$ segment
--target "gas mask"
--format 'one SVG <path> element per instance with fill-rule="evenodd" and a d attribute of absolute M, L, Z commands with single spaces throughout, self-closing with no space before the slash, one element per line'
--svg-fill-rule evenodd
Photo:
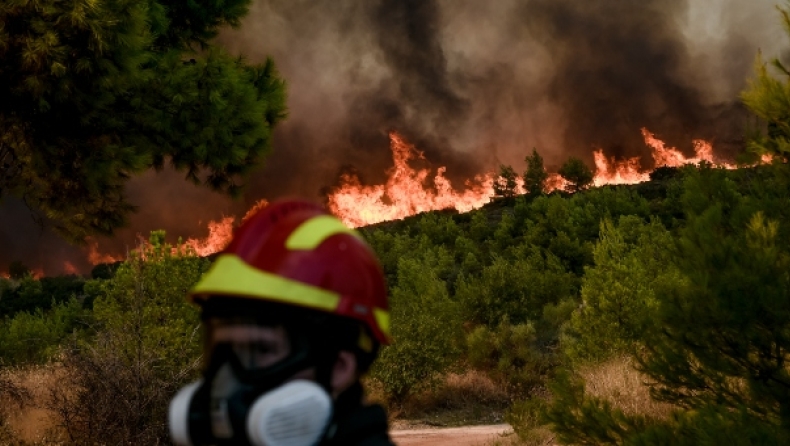
<path fill-rule="evenodd" d="M 254 326 L 244 344 L 216 338 L 212 332 L 216 328 L 209 324 L 209 341 L 207 365 L 202 379 L 181 389 L 171 402 L 169 409 L 169 428 L 174 444 L 187 446 L 208 445 L 298 446 L 318 444 L 332 419 L 333 401 L 325 388 L 313 381 L 292 379 L 295 374 L 310 367 L 319 368 L 315 357 L 306 339 L 291 338 L 290 355 L 272 364 L 261 368 L 259 359 L 267 355 L 266 346 L 254 337 Z M 238 338 L 244 338 L 247 334 L 238 326 L 233 329 Z"/>

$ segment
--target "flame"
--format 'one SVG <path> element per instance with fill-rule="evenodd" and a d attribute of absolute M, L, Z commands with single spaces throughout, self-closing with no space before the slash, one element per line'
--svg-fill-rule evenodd
<path fill-rule="evenodd" d="M 233 234 L 233 224 L 236 218 L 232 217 L 225 217 L 218 221 L 211 221 L 208 223 L 209 235 L 203 239 L 189 238 L 183 245 L 193 249 L 198 256 L 206 256 L 223 250 L 229 243 Z"/>
<path fill-rule="evenodd" d="M 446 167 L 438 167 L 434 176 L 429 169 L 415 169 L 408 164 L 415 160 L 425 160 L 424 155 L 395 132 L 389 134 L 394 166 L 389 169 L 387 183 L 380 185 L 363 185 L 355 174 L 346 174 L 341 177 L 339 186 L 328 197 L 328 208 L 349 226 L 358 227 L 385 221 L 400 219 L 426 211 L 453 208 L 463 213 L 480 207 L 489 202 L 494 195 L 493 188 L 497 175 L 493 173 L 479 175 L 465 182 L 465 190 L 461 192 L 455 190 L 449 179 L 445 177 Z M 646 145 L 651 148 L 655 168 L 665 166 L 672 167 L 707 162 L 732 170 L 737 166 L 715 159 L 712 144 L 703 140 L 693 140 L 695 156 L 687 158 L 677 148 L 669 147 L 644 127 L 641 131 Z M 621 160 L 606 157 L 601 149 L 593 151 L 595 166 L 594 185 L 631 184 L 648 181 L 651 170 L 642 168 L 638 157 Z M 190 248 L 198 255 L 205 256 L 221 251 L 231 241 L 235 217 L 225 217 L 217 221 L 210 221 L 208 225 L 209 234 L 205 239 L 191 238 L 175 249 Z M 93 265 L 121 261 L 123 257 L 99 253 L 97 241 L 89 239 L 88 258 Z M 567 190 L 568 182 L 557 173 L 549 173 L 546 185 L 547 191 Z M 262 199 L 255 203 L 242 218 L 241 223 L 270 203 Z M 68 262 L 63 266 L 67 273 L 76 273 L 76 268 Z M 759 163 L 770 163 L 774 159 L 769 155 L 763 155 Z M 519 177 L 516 192 L 524 193 L 523 182 Z M 7 273 L 0 273 L 0 277 L 7 277 Z"/>
<path fill-rule="evenodd" d="M 241 219 L 241 223 L 243 223 L 253 215 L 262 209 L 268 206 L 269 202 L 265 199 L 261 199 L 254 204 L 245 214 Z"/>
<path fill-rule="evenodd" d="M 74 275 L 80 274 L 79 273 L 79 272 L 75 266 L 70 262 L 69 261 L 65 261 L 63 267 L 65 274 Z"/>
<path fill-rule="evenodd" d="M 341 186 L 328 196 L 328 206 L 333 213 L 350 226 L 357 227 L 384 221 L 399 219 L 426 211 L 451 208 L 464 212 L 477 208 L 491 200 L 494 179 L 492 174 L 478 176 L 465 183 L 466 189 L 462 192 L 455 192 L 451 183 L 445 176 L 446 168 L 441 166 L 432 180 L 433 187 L 425 187 L 430 173 L 428 169 L 413 169 L 408 162 L 417 159 L 424 159 L 424 155 L 409 144 L 399 135 L 393 132 L 389 135 L 394 165 L 388 172 L 389 177 L 387 183 L 383 185 L 366 186 L 361 184 L 357 176 L 348 174 L 341 176 Z"/>
<path fill-rule="evenodd" d="M 115 256 L 108 254 L 99 252 L 98 245 L 98 241 L 89 237 L 87 239 L 88 246 L 87 248 L 88 252 L 87 254 L 89 262 L 94 266 L 103 263 L 113 263 L 124 260 L 122 256 Z"/>
<path fill-rule="evenodd" d="M 613 159 L 607 159 L 600 149 L 593 152 L 596 167 L 596 171 L 593 182 L 594 186 L 600 186 L 610 184 L 633 184 L 649 180 L 649 173 L 640 171 L 641 169 L 639 157 L 630 158 L 620 161 Z"/>

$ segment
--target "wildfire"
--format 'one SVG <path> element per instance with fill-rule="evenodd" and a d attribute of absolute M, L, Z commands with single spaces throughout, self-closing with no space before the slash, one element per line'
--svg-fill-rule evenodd
<path fill-rule="evenodd" d="M 209 230 L 209 234 L 206 238 L 202 239 L 191 238 L 184 242 L 184 245 L 192 248 L 198 256 L 206 256 L 220 251 L 226 247 L 232 238 L 233 230 L 234 217 L 225 217 L 218 221 L 210 221 L 208 225 Z"/>
<path fill-rule="evenodd" d="M 385 185 L 363 186 L 355 175 L 344 175 L 341 179 L 341 185 L 328 198 L 329 209 L 350 226 L 357 227 L 389 220 L 401 219 L 408 216 L 432 210 L 453 208 L 461 212 L 468 211 L 481 206 L 489 201 L 493 191 L 493 174 L 478 176 L 465 184 L 466 190 L 462 192 L 455 192 L 449 180 L 444 176 L 446 168 L 441 166 L 432 180 L 432 186 L 425 187 L 431 172 L 427 169 L 413 169 L 408 162 L 416 159 L 424 159 L 424 155 L 402 139 L 397 133 L 390 133 L 390 140 L 394 166 L 388 171 L 389 177 Z"/>
<path fill-rule="evenodd" d="M 78 269 L 71 263 L 72 262 L 66 261 L 63 266 L 64 271 L 66 274 L 75 275 L 79 274 L 79 273 Z"/>
<path fill-rule="evenodd" d="M 390 133 L 390 139 L 394 165 L 389 171 L 386 184 L 369 186 L 363 185 L 355 175 L 345 175 L 341 177 L 341 185 L 328 198 L 330 210 L 347 224 L 356 227 L 402 218 L 426 211 L 450 208 L 463 212 L 480 207 L 489 202 L 494 195 L 493 186 L 496 176 L 492 173 L 475 177 L 473 181 L 467 181 L 465 192 L 456 192 L 445 175 L 446 167 L 438 168 L 432 184 L 428 184 L 429 169 L 413 169 L 408 162 L 424 158 L 423 154 L 407 143 L 397 133 Z M 687 157 L 674 147 L 667 147 L 665 143 L 646 129 L 641 129 L 646 146 L 651 148 L 655 168 L 666 166 L 671 167 L 707 162 L 723 168 L 733 169 L 737 166 L 715 159 L 712 144 L 703 140 L 693 140 L 695 156 Z M 618 160 L 606 157 L 600 149 L 593 152 L 596 169 L 593 182 L 595 186 L 619 184 L 635 184 L 649 180 L 651 169 L 644 169 L 640 164 L 639 157 Z M 548 190 L 566 190 L 568 182 L 557 173 L 550 173 L 546 185 Z M 763 156 L 762 163 L 771 163 L 771 156 Z M 518 193 L 524 192 L 519 184 Z"/>
<path fill-rule="evenodd" d="M 593 154 L 596 167 L 596 171 L 593 182 L 595 186 L 600 186 L 610 184 L 633 184 L 649 180 L 649 173 L 640 171 L 641 167 L 638 157 L 630 158 L 620 161 L 606 158 L 602 150 L 596 150 Z"/>
<path fill-rule="evenodd" d="M 87 248 L 88 253 L 87 253 L 89 262 L 93 265 L 97 265 L 103 263 L 115 263 L 124 259 L 120 256 L 115 256 L 108 254 L 99 252 L 98 243 L 95 239 L 89 238 L 87 240 L 88 247 Z"/>
<path fill-rule="evenodd" d="M 452 208 L 464 212 L 480 207 L 489 202 L 494 195 L 493 188 L 497 176 L 493 173 L 479 175 L 464 184 L 465 190 L 457 192 L 445 176 L 446 168 L 440 166 L 432 176 L 430 169 L 414 169 L 409 162 L 425 159 L 423 154 L 393 131 L 390 135 L 390 146 L 393 158 L 393 167 L 387 171 L 388 179 L 383 185 L 362 185 L 357 175 L 347 174 L 341 177 L 340 185 L 328 197 L 328 208 L 349 226 L 358 227 L 385 221 L 400 219 L 426 211 Z M 687 158 L 678 149 L 668 146 L 645 128 L 641 130 L 646 145 L 651 148 L 655 168 L 666 166 L 671 167 L 708 162 L 721 167 L 733 169 L 737 166 L 715 159 L 712 144 L 702 140 L 693 140 L 695 156 Z M 594 185 L 633 184 L 649 180 L 651 170 L 642 168 L 638 157 L 621 160 L 606 157 L 601 149 L 593 152 L 595 164 Z M 231 241 L 235 220 L 234 216 L 208 222 L 209 235 L 205 239 L 190 238 L 178 248 L 189 247 L 202 257 L 221 251 Z M 97 241 L 89 239 L 88 258 L 92 264 L 118 262 L 122 257 L 99 253 Z M 557 173 L 549 173 L 546 185 L 548 191 L 567 189 L 568 182 Z M 241 222 L 268 204 L 267 200 L 260 200 L 247 211 Z M 63 270 L 70 273 L 76 271 L 73 265 L 66 263 Z M 772 158 L 766 155 L 761 158 L 761 163 L 770 163 Z M 523 193 L 523 184 L 518 182 L 517 193 Z"/>

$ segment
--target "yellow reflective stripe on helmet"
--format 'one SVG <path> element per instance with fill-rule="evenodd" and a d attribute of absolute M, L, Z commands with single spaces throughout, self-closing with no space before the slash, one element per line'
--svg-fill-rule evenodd
<path fill-rule="evenodd" d="M 375 319 L 380 330 L 389 338 L 390 336 L 390 313 L 384 309 L 374 308 L 373 311 Z"/>
<path fill-rule="evenodd" d="M 361 236 L 354 230 L 349 228 L 336 218 L 328 215 L 322 215 L 310 219 L 304 222 L 292 232 L 286 241 L 286 248 L 294 250 L 309 250 L 314 249 L 330 236 L 341 233 L 346 233 L 361 238 Z"/>
<path fill-rule="evenodd" d="M 336 293 L 257 269 L 247 264 L 234 254 L 222 254 L 215 262 L 211 268 L 195 286 L 190 292 L 190 296 L 212 294 L 258 298 L 308 307 L 333 312 L 340 302 L 340 296 Z"/>

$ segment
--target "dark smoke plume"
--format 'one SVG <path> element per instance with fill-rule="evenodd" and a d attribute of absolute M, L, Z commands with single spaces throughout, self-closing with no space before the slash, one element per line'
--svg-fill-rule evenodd
<path fill-rule="evenodd" d="M 322 192 L 336 183 L 339 173 L 353 168 L 368 183 L 382 183 L 391 164 L 388 133 L 397 130 L 426 154 L 426 165 L 446 165 L 449 178 L 459 187 L 464 179 L 493 169 L 501 162 L 522 169 L 524 156 L 535 146 L 554 169 L 571 154 L 591 160 L 591 149 L 600 147 L 610 156 L 643 156 L 643 165 L 651 165 L 639 131 L 642 126 L 688 154 L 692 138 L 712 139 L 717 153 L 733 153 L 743 148 L 741 127 L 746 113 L 737 103 L 759 48 L 767 58 L 781 55 L 786 46 L 774 0 L 594 0 L 368 0 L 346 1 L 310 0 L 256 0 L 240 30 L 229 30 L 220 36 L 220 44 L 254 62 L 271 55 L 288 84 L 289 117 L 275 132 L 274 152 L 251 179 L 244 202 L 233 202 L 184 182 L 177 173 L 148 174 L 133 181 L 127 191 L 141 210 L 114 240 L 102 240 L 102 249 L 119 254 L 135 244 L 136 236 L 162 227 L 175 236 L 204 236 L 206 222 L 227 215 L 241 215 L 256 199 L 295 195 L 321 199 Z M 0 272 L 16 258 L 55 274 L 65 259 L 86 268 L 83 254 L 36 226 L 21 203 L 8 199 L 0 208 Z"/>

